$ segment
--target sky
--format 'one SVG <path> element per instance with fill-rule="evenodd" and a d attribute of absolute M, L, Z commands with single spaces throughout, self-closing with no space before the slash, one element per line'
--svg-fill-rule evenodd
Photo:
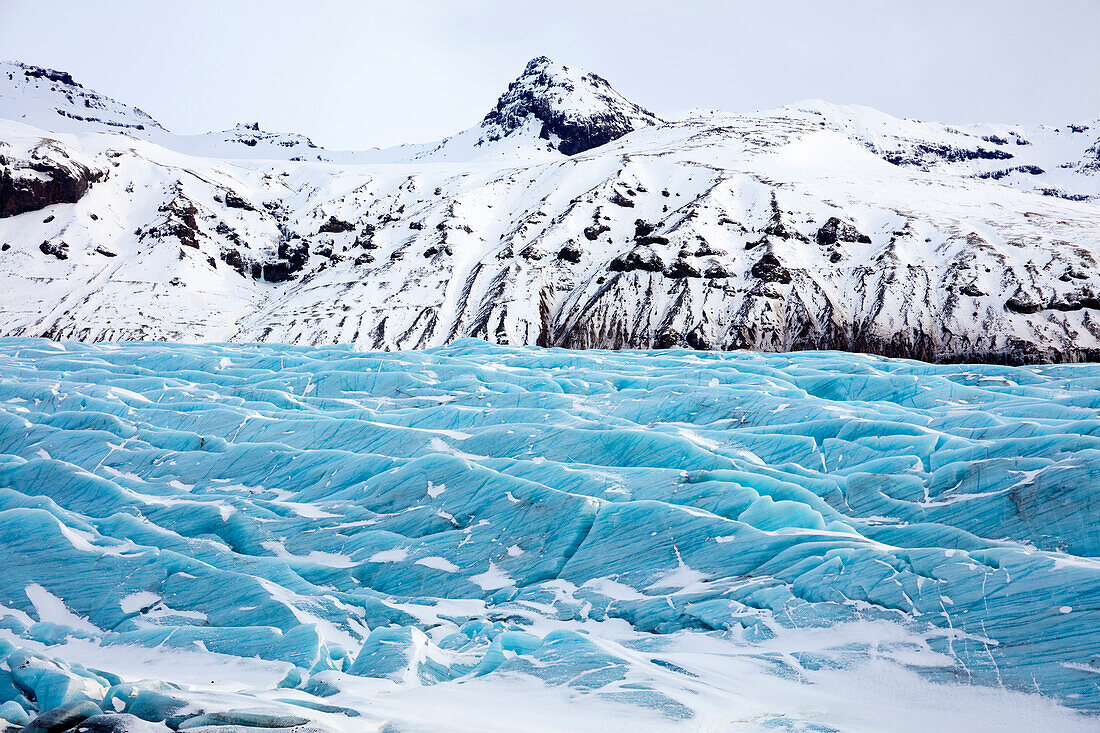
<path fill-rule="evenodd" d="M 767 1 L 529 0 L 263 0 L 110 1 L 0 0 L 0 58 L 67 70 L 82 84 L 146 111 L 172 131 L 187 134 L 232 127 L 235 123 L 258 121 L 264 129 L 304 133 L 326 148 L 353 149 L 435 140 L 477 123 L 530 58 L 541 55 L 600 74 L 627 97 L 663 116 L 698 108 L 750 112 L 812 98 L 871 106 L 894 115 L 947 122 L 1064 122 L 1100 118 L 1100 0 L 773 0 Z"/>

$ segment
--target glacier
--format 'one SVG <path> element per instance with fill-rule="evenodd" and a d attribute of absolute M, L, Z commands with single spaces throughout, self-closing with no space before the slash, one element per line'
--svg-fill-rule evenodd
<path fill-rule="evenodd" d="M 420 352 L 359 352 L 348 347 L 138 343 L 90 344 L 9 337 L 0 344 L 0 728 L 50 731 L 48 714 L 88 731 L 239 731 L 271 727 L 321 731 L 528 730 L 1095 730 L 1100 700 L 1100 365 L 941 365 L 838 352 L 581 351 L 500 345 L 469 339 Z"/>

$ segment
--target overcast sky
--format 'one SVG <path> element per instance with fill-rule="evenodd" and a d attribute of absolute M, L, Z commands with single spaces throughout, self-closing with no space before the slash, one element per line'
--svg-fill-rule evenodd
<path fill-rule="evenodd" d="M 228 128 L 240 121 L 259 121 L 265 129 L 302 132 L 329 148 L 361 148 L 437 139 L 476 123 L 530 58 L 542 54 L 601 74 L 628 97 L 660 114 L 700 107 L 749 112 L 809 98 L 868 105 L 896 115 L 947 121 L 1060 122 L 1100 118 L 1100 0 L 765 1 L 527 0 L 262 1 L 190 0 L 179 2 L 0 0 L 0 57 L 67 70 L 84 85 L 146 110 L 172 131 L 186 133 Z"/>

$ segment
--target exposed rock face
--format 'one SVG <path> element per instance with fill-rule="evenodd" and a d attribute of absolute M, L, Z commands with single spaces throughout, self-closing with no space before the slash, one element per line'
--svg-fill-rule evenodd
<path fill-rule="evenodd" d="M 92 183 L 102 178 L 103 174 L 73 160 L 66 149 L 56 142 L 44 140 L 35 147 L 27 158 L 22 160 L 9 160 L 0 154 L 0 218 L 13 216 L 42 209 L 53 204 L 75 203 L 85 194 Z"/>
<path fill-rule="evenodd" d="M 816 240 L 819 245 L 833 245 L 839 242 L 847 242 L 867 244 L 871 244 L 871 239 L 857 230 L 853 225 L 842 221 L 836 217 L 830 217 L 828 221 L 819 229 L 816 235 Z"/>
<path fill-rule="evenodd" d="M 652 272 L 661 272 L 664 268 L 663 263 L 653 249 L 646 245 L 639 244 L 623 256 L 614 258 L 609 265 L 608 269 L 614 272 L 631 272 L 637 270 Z"/>
<path fill-rule="evenodd" d="M 941 361 L 1075 361 L 1100 357 L 1100 176 L 1095 173 L 1095 126 L 954 128 L 888 117 L 870 110 L 813 103 L 755 115 L 708 115 L 665 124 L 620 97 L 596 77 L 536 58 L 484 123 L 436 144 L 365 153 L 316 152 L 317 159 L 298 161 L 301 146 L 283 147 L 247 125 L 236 132 L 257 139 L 256 147 L 219 137 L 197 142 L 147 130 L 139 152 L 133 132 L 76 137 L 35 132 L 0 121 L 0 142 L 11 214 L 0 220 L 0 279 L 12 297 L 0 298 L 0 334 L 91 340 L 135 339 L 273 341 L 310 344 L 351 343 L 362 349 L 418 349 L 472 336 L 496 342 L 579 348 L 842 349 Z M 642 127 L 649 128 L 569 156 L 571 150 Z M 262 164 L 240 159 L 242 149 L 269 156 Z"/>
<path fill-rule="evenodd" d="M 776 282 L 784 285 L 791 283 L 791 274 L 779 261 L 774 255 L 769 253 L 763 255 L 760 260 L 753 265 L 750 271 L 751 275 L 763 283 Z"/>
<path fill-rule="evenodd" d="M 650 112 L 622 97 L 602 78 L 595 74 L 556 64 L 545 56 L 530 61 L 522 74 L 499 99 L 496 106 L 482 121 L 486 139 L 493 140 L 505 136 L 531 122 L 537 123 L 540 137 L 551 141 L 565 155 L 574 155 L 611 142 L 636 129 L 658 124 L 662 121 Z"/>

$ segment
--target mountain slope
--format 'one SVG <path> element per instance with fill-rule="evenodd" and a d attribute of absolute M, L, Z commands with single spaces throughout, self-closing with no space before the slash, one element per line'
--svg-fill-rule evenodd
<path fill-rule="evenodd" d="M 468 335 L 502 343 L 621 348 L 845 349 L 944 361 L 1072 361 L 1100 358 L 1100 125 L 955 127 L 896 119 L 869 109 L 810 102 L 757 114 L 706 113 L 667 123 L 619 96 L 599 77 L 540 58 L 532 61 L 481 123 L 440 143 L 358 153 L 325 152 L 300 136 L 274 135 L 249 127 L 200 137 L 175 137 L 154 123 L 122 134 L 95 124 L 74 128 L 68 115 L 50 131 L 0 121 L 0 147 L 10 200 L 24 203 L 0 220 L 0 334 L 95 340 L 144 339 L 351 343 L 365 349 L 423 348 Z M 49 204 L 53 183 L 83 176 L 87 182 Z M 24 122 L 47 126 L 49 117 L 27 115 Z"/>

